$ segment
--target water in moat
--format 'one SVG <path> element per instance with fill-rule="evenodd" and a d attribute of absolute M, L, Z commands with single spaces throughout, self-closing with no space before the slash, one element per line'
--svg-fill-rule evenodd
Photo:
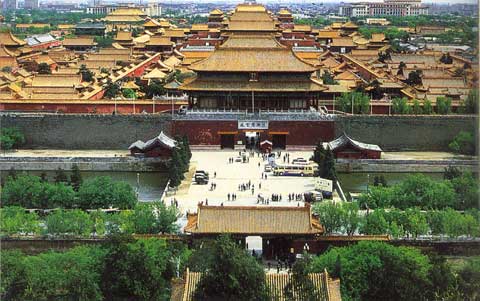
<path fill-rule="evenodd" d="M 124 181 L 130 184 L 136 189 L 138 185 L 139 199 L 143 201 L 147 201 L 158 200 L 162 194 L 168 179 L 167 173 L 157 172 L 139 172 L 137 177 L 137 172 L 114 172 L 109 171 L 101 172 L 83 171 L 81 173 L 84 179 L 99 176 L 108 176 L 117 181 Z M 383 175 L 389 184 L 394 184 L 400 182 L 413 173 L 340 173 L 338 177 L 344 191 L 349 192 L 357 193 L 366 191 L 368 185 L 373 185 L 373 181 L 375 176 Z M 443 177 L 443 173 L 424 173 L 426 175 L 439 180 Z M 53 180 L 54 174 L 53 170 L 45 172 L 49 178 Z M 42 171 L 28 171 L 29 174 L 40 175 Z M 7 176 L 8 172 L 1 172 L 2 179 Z"/>

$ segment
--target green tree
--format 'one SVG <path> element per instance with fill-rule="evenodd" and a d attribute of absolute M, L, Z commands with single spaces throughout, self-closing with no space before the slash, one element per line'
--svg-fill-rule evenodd
<path fill-rule="evenodd" d="M 419 210 L 415 208 L 407 208 L 404 213 L 404 221 L 401 227 L 404 229 L 405 233 L 417 238 L 418 235 L 425 235 L 428 230 L 428 226 L 426 218 L 424 214 Z"/>
<path fill-rule="evenodd" d="M 172 206 L 167 208 L 163 202 L 153 202 L 151 203 L 138 203 L 136 206 L 132 217 L 134 224 L 136 234 L 148 234 L 171 233 L 176 232 L 177 228 L 175 223 L 178 216 L 178 212 L 176 208 Z"/>
<path fill-rule="evenodd" d="M 56 184 L 63 183 L 68 183 L 68 178 L 65 172 L 62 168 L 59 167 L 55 172 L 54 180 Z"/>
<path fill-rule="evenodd" d="M 40 233 L 40 221 L 38 215 L 35 213 L 30 213 L 26 212 L 24 208 L 15 206 L 5 207 L 0 210 L 0 216 L 1 218 L 0 223 L 1 227 L 0 232 L 2 236 L 5 235 L 9 236 L 14 235 L 36 235 Z"/>
<path fill-rule="evenodd" d="M 74 190 L 77 191 L 78 191 L 80 187 L 83 182 L 83 179 L 78 166 L 77 164 L 73 164 L 71 170 L 72 174 L 70 176 L 70 183 Z"/>
<path fill-rule="evenodd" d="M 21 145 L 25 143 L 25 138 L 23 134 L 18 128 L 14 127 L 2 127 L 1 129 L 0 140 L 0 148 L 4 150 L 9 150 L 11 149 L 20 147 Z"/>
<path fill-rule="evenodd" d="M 80 246 L 65 252 L 48 252 L 33 256 L 28 256 L 23 259 L 22 263 L 25 273 L 25 278 L 26 288 L 19 297 L 23 300 L 102 300 L 102 295 L 99 288 L 100 274 L 104 257 L 102 250 L 95 247 Z"/>
<path fill-rule="evenodd" d="M 38 66 L 38 73 L 41 74 L 51 74 L 52 72 L 50 66 L 46 63 L 40 63 Z"/>
<path fill-rule="evenodd" d="M 360 233 L 370 235 L 380 235 L 388 233 L 389 225 L 385 218 L 385 213 L 382 209 L 378 209 L 373 212 L 369 213 L 364 219 L 362 224 L 360 226 Z"/>
<path fill-rule="evenodd" d="M 477 178 L 471 173 L 466 172 L 450 180 L 450 184 L 451 183 L 456 194 L 457 202 L 454 208 L 458 210 L 465 210 L 471 208 L 479 208 L 479 199 L 480 185 Z"/>
<path fill-rule="evenodd" d="M 50 235 L 57 236 L 82 236 L 89 237 L 93 232 L 93 222 L 90 217 L 86 212 L 76 209 L 70 210 L 56 210 L 51 213 L 46 217 L 45 222 L 46 228 L 45 232 Z"/>
<path fill-rule="evenodd" d="M 416 98 L 413 102 L 413 105 L 411 109 L 412 113 L 416 115 L 421 115 L 423 112 L 422 107 L 421 107 L 419 102 Z"/>
<path fill-rule="evenodd" d="M 433 109 L 431 103 L 431 101 L 427 99 L 425 101 L 424 99 L 423 106 L 423 114 L 428 115 L 434 114 L 433 113 Z"/>
<path fill-rule="evenodd" d="M 416 70 L 409 72 L 407 79 L 404 81 L 408 84 L 414 86 L 418 85 L 422 85 L 422 71 L 420 70 Z"/>
<path fill-rule="evenodd" d="M 407 98 L 403 97 L 405 98 L 394 98 L 392 101 L 392 110 L 394 114 L 410 114 L 411 112 L 411 108 L 408 104 L 408 102 Z"/>
<path fill-rule="evenodd" d="M 174 272 L 169 270 L 169 261 L 172 255 L 165 240 L 152 238 L 148 239 L 139 239 L 135 241 L 131 237 L 122 235 L 120 236 L 112 236 L 106 246 L 107 252 L 104 261 L 104 267 L 101 278 L 101 289 L 106 300 L 167 300 L 169 297 L 169 281 Z"/>
<path fill-rule="evenodd" d="M 357 244 L 341 248 L 334 248 L 319 256 L 314 258 L 310 268 L 312 272 L 321 272 L 325 269 L 332 274 L 339 258 L 341 263 L 341 282 L 342 299 L 351 300 L 423 300 L 428 292 L 427 290 L 430 286 L 429 273 L 431 269 L 431 264 L 427 256 L 421 254 L 419 250 L 405 247 L 396 247 L 380 242 L 358 242 Z"/>
<path fill-rule="evenodd" d="M 462 173 L 458 167 L 451 165 L 444 169 L 443 179 L 446 180 L 451 180 L 459 177 L 463 174 Z"/>
<path fill-rule="evenodd" d="M 165 94 L 167 92 L 166 91 L 161 83 L 157 80 L 154 80 L 150 82 L 148 86 L 145 87 L 143 92 L 146 93 L 146 97 L 150 99 L 154 97 L 155 96 L 160 96 Z"/>
<path fill-rule="evenodd" d="M 357 203 L 355 202 L 344 202 L 341 206 L 342 211 L 341 218 L 341 223 L 345 231 L 349 236 L 354 235 L 356 231 L 357 231 L 361 221 L 361 219 L 359 216 L 359 207 Z"/>
<path fill-rule="evenodd" d="M 471 89 L 466 99 L 463 101 L 462 106 L 463 112 L 469 114 L 474 114 L 478 112 L 479 102 L 479 94 L 478 89 Z"/>
<path fill-rule="evenodd" d="M 137 197 L 134 190 L 128 183 L 122 182 L 115 182 L 109 177 L 103 177 L 103 176 L 86 180 L 80 187 L 78 194 L 78 203 L 80 208 L 85 209 L 110 208 L 129 209 L 134 207 L 137 202 Z"/>
<path fill-rule="evenodd" d="M 323 84 L 328 85 L 338 85 L 338 82 L 335 80 L 334 79 L 331 74 L 328 70 L 325 70 L 321 77 Z"/>
<path fill-rule="evenodd" d="M 341 111 L 345 112 L 352 113 L 352 101 L 353 103 L 353 114 L 368 114 L 370 110 L 370 97 L 362 92 L 349 92 L 347 93 L 343 93 L 340 97 L 336 99 L 337 105 Z"/>
<path fill-rule="evenodd" d="M 17 250 L 2 250 L 1 255 L 0 274 L 1 272 L 2 277 L 0 277 L 0 300 L 18 300 L 18 298 L 26 288 L 25 273 L 23 262 L 25 255 L 21 251 Z"/>
<path fill-rule="evenodd" d="M 450 55 L 451 54 L 447 53 L 445 55 L 444 53 L 440 59 L 440 63 L 441 62 L 445 64 L 452 64 L 453 60 Z"/>
<path fill-rule="evenodd" d="M 189 140 L 187 135 L 184 135 L 182 138 L 182 142 L 185 148 L 185 151 L 187 155 L 188 162 L 190 162 L 190 160 L 192 156 L 192 152 L 191 152 Z"/>
<path fill-rule="evenodd" d="M 175 147 L 172 152 L 172 156 L 169 162 L 169 166 L 168 170 L 169 172 L 170 186 L 173 187 L 177 187 L 181 182 L 184 178 L 184 172 L 186 171 L 187 167 L 185 163 L 185 154 L 182 155 L 182 148 Z"/>
<path fill-rule="evenodd" d="M 468 155 L 475 155 L 476 150 L 475 145 L 475 139 L 472 133 L 464 131 L 460 131 L 459 133 L 449 145 L 448 145 L 451 150 L 456 153 Z"/>
<path fill-rule="evenodd" d="M 94 80 L 94 73 L 88 69 L 86 65 L 84 64 L 83 63 L 80 67 L 79 72 L 82 76 L 82 81 L 89 82 L 93 82 Z"/>
<path fill-rule="evenodd" d="M 105 90 L 104 97 L 108 99 L 114 99 L 120 92 L 120 88 L 118 84 L 110 81 L 105 87 L 104 90 Z"/>
<path fill-rule="evenodd" d="M 263 269 L 259 263 L 244 250 L 240 249 L 229 236 L 222 235 L 217 239 L 212 251 L 214 260 L 208 264 L 208 268 L 203 272 L 203 276 L 198 285 L 195 294 L 196 300 L 210 300 L 214 299 L 221 300 L 267 300 L 267 290 L 265 282 L 265 274 Z"/>
<path fill-rule="evenodd" d="M 135 91 L 129 88 L 124 88 L 126 89 L 122 89 L 122 93 L 123 97 L 124 97 L 128 99 L 137 99 L 137 95 Z"/>
<path fill-rule="evenodd" d="M 293 266 L 291 275 L 290 280 L 284 288 L 284 292 L 287 300 L 320 300 L 320 294 L 316 288 L 312 280 L 309 276 L 308 269 L 311 262 L 310 256 L 306 253 L 304 253 L 302 258 L 297 260 Z"/>
<path fill-rule="evenodd" d="M 319 203 L 315 203 L 313 207 L 313 211 L 319 218 L 324 228 L 326 234 L 331 234 L 340 232 L 342 230 L 343 214 L 340 205 L 335 204 L 331 202 L 323 202 Z"/>
<path fill-rule="evenodd" d="M 335 181 L 337 177 L 336 172 L 335 163 L 335 159 L 332 151 L 329 147 L 325 152 L 325 156 L 322 170 L 320 170 L 320 176 L 325 179 L 329 179 L 330 180 Z"/>
<path fill-rule="evenodd" d="M 447 97 L 437 97 L 436 102 L 437 113 L 439 114 L 446 115 L 451 113 L 451 102 L 452 102 L 451 98 Z"/>
<path fill-rule="evenodd" d="M 465 300 L 479 300 L 480 296 L 480 258 L 476 257 L 477 258 L 468 259 L 461 270 L 458 272 L 459 284 L 459 289 L 463 296 Z"/>

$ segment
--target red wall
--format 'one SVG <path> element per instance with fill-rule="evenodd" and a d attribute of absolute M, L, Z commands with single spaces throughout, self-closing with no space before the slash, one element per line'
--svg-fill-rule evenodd
<path fill-rule="evenodd" d="M 267 139 L 272 140 L 272 133 L 287 133 L 286 141 L 287 145 L 296 146 L 315 145 L 319 140 L 324 141 L 330 141 L 334 139 L 334 121 L 269 121 L 269 130 L 264 130 L 260 135 L 261 140 Z M 245 136 L 243 131 L 237 129 L 238 121 L 203 121 L 199 120 L 181 121 L 173 121 L 172 130 L 173 135 L 187 135 L 192 145 L 220 145 L 220 136 L 219 132 L 238 132 L 235 136 L 235 141 L 243 140 Z"/>
<path fill-rule="evenodd" d="M 113 101 L 107 104 L 83 103 L 78 104 L 56 103 L 43 103 L 45 104 L 37 103 L 4 103 L 0 104 L 0 111 L 50 111 L 54 112 L 58 111 L 64 113 L 91 113 L 95 112 L 99 114 L 111 114 L 115 109 L 115 105 Z M 117 113 L 122 114 L 129 114 L 133 113 L 133 104 L 117 104 Z M 135 112 L 140 113 L 144 110 L 149 113 L 152 113 L 153 109 L 153 104 L 135 104 Z M 155 112 L 170 111 L 172 107 L 171 104 L 155 104 Z M 174 109 L 178 109 L 181 104 L 174 104 Z"/>

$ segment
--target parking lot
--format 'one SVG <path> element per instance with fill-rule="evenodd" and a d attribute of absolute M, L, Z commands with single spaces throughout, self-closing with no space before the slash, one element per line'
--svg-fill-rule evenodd
<path fill-rule="evenodd" d="M 274 176 L 272 172 L 266 172 L 267 178 L 262 179 L 266 162 L 262 157 L 256 154 L 251 158 L 247 152 L 248 163 L 237 162 L 229 163 L 229 158 L 236 158 L 240 155 L 238 151 L 193 151 L 192 162 L 196 162 L 197 170 L 203 170 L 209 173 L 209 183 L 205 185 L 196 184 L 194 180 L 186 193 L 174 196 L 179 203 L 179 207 L 182 213 L 186 211 L 196 211 L 198 202 L 208 202 L 208 205 L 219 205 L 223 203 L 224 206 L 235 205 L 295 206 L 299 204 L 303 205 L 301 201 L 288 201 L 288 194 L 301 194 L 314 189 L 314 177 L 287 176 Z M 296 158 L 301 157 L 307 159 L 311 156 L 311 152 L 289 152 L 291 161 Z M 249 181 L 252 187 L 244 191 L 239 191 L 239 185 L 248 184 Z M 269 200 L 268 204 L 257 203 L 259 194 L 264 198 L 265 202 Z M 276 194 L 281 201 L 272 202 L 272 194 Z M 282 152 L 280 158 L 275 159 L 282 164 L 284 152 Z M 232 194 L 236 194 L 236 200 L 232 201 Z M 212 183 L 216 184 L 216 188 L 212 190 Z M 230 202 L 228 199 L 228 194 L 230 194 Z M 172 197 L 166 199 L 167 203 Z"/>

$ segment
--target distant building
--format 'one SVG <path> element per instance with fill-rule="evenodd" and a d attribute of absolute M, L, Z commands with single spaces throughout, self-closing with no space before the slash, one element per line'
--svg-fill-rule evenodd
<path fill-rule="evenodd" d="M 24 4 L 24 8 L 27 9 L 38 9 L 39 7 L 39 0 L 25 0 Z"/>
<path fill-rule="evenodd" d="M 18 5 L 17 0 L 3 0 L 2 3 L 2 10 L 14 10 L 18 8 Z"/>
<path fill-rule="evenodd" d="M 421 4 L 421 0 L 384 0 L 384 2 L 369 2 L 351 3 L 339 6 L 339 15 L 343 16 L 352 17 L 375 16 L 407 16 L 428 15 L 429 13 L 428 7 Z"/>
<path fill-rule="evenodd" d="M 332 141 L 327 143 L 327 147 L 334 153 L 335 158 L 356 159 L 380 159 L 382 151 L 378 145 L 368 144 L 356 141 L 351 138 L 344 133 L 343 135 Z"/>
<path fill-rule="evenodd" d="M 126 9 L 131 8 L 129 9 L 136 8 L 142 10 L 145 15 L 151 17 L 158 16 L 162 16 L 162 8 L 160 4 L 156 3 L 151 3 L 147 5 L 130 6 L 106 5 L 96 5 L 89 7 L 87 7 L 86 12 L 90 14 L 107 15 L 121 8 Z"/>

